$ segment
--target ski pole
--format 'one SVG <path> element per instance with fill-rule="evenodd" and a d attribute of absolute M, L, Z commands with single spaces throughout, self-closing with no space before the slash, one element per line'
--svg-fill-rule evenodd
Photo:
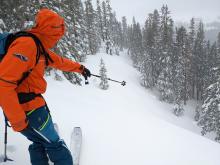
<path fill-rule="evenodd" d="M 9 161 L 13 161 L 13 160 L 8 158 L 7 155 L 7 127 L 10 127 L 8 123 L 6 116 L 5 119 L 5 131 L 4 144 L 4 162 Z"/>
<path fill-rule="evenodd" d="M 119 83 L 123 86 L 127 85 L 126 84 L 126 82 L 124 81 L 121 82 L 119 81 L 108 78 L 107 79 L 107 80 Z M 99 75 L 92 74 L 90 75 L 96 77 L 101 78 L 101 76 Z"/>
<path fill-rule="evenodd" d="M 89 77 L 85 76 L 85 85 L 88 85 L 89 83 L 88 78 Z"/>

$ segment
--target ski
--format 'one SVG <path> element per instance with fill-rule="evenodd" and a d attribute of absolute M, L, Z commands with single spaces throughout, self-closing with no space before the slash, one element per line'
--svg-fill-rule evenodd
<path fill-rule="evenodd" d="M 82 132 L 80 127 L 74 127 L 73 131 L 71 135 L 71 140 L 70 149 L 72 153 L 73 159 L 73 161 L 74 165 L 79 165 L 80 157 L 81 148 L 82 140 Z"/>
<path fill-rule="evenodd" d="M 54 127 L 56 131 L 58 134 L 59 136 L 59 131 L 58 124 L 56 123 L 54 123 Z"/>

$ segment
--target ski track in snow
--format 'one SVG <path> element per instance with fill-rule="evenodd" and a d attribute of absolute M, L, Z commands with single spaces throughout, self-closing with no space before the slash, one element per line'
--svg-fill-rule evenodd
<path fill-rule="evenodd" d="M 45 98 L 47 100 L 54 122 L 59 125 L 59 133 L 69 146 L 70 144 L 70 138 L 73 128 L 78 126 L 82 128 L 83 138 L 80 165 L 172 165 L 219 165 L 220 161 L 220 144 L 200 135 L 200 130 L 193 121 L 193 109 L 194 103 L 190 102 L 186 109 L 185 116 L 178 118 L 173 115 L 171 110 L 172 106 L 168 104 L 160 102 L 155 93 L 149 90 L 145 90 L 139 83 L 139 72 L 133 68 L 131 62 L 125 53 L 120 56 L 112 56 L 102 53 L 95 55 L 90 55 L 84 65 L 87 67 L 95 74 L 99 74 L 99 69 L 100 59 L 103 58 L 107 71 L 107 76 L 120 81 L 124 80 L 128 83 L 124 87 L 117 83 L 109 82 L 110 88 L 102 91 L 99 87 L 99 78 L 90 77 L 90 85 L 74 86 L 66 80 L 60 82 L 56 81 L 51 77 L 47 77 L 48 83 L 48 89 Z M 26 140 L 21 135 L 9 130 L 8 144 L 9 146 L 8 153 L 8 157 L 14 159 L 14 162 L 0 163 L 2 165 L 30 165 L 27 148 L 30 143 Z M 0 118 L 0 161 L 4 150 L 3 142 L 4 136 L 3 117 L 1 113 Z"/>

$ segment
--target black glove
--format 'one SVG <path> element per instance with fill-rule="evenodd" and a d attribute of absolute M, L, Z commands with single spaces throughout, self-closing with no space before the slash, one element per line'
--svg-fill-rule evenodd
<path fill-rule="evenodd" d="M 91 77 L 91 73 L 90 70 L 85 67 L 86 66 L 81 65 L 82 69 L 82 74 L 85 78 L 86 79 L 88 78 L 86 77 Z"/>
<path fill-rule="evenodd" d="M 81 65 L 80 69 L 82 70 L 82 74 L 81 72 L 82 75 L 85 79 L 85 83 L 86 85 L 89 84 L 88 79 L 88 77 L 91 77 L 91 71 L 90 73 L 89 68 L 88 70 L 85 66 Z"/>

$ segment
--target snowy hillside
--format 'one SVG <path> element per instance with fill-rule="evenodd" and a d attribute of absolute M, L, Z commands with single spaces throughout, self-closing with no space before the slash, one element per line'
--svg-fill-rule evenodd
<path fill-rule="evenodd" d="M 101 57 L 104 61 L 107 69 L 107 76 L 120 81 L 124 80 L 128 83 L 124 87 L 117 83 L 109 82 L 110 88 L 102 91 L 99 87 L 99 79 L 92 77 L 89 85 L 78 86 L 74 86 L 67 81 L 57 82 L 51 77 L 48 78 L 48 90 L 45 96 L 52 114 L 54 122 L 58 123 L 61 136 L 70 144 L 70 137 L 72 130 L 75 126 L 81 126 L 83 133 L 83 138 L 82 151 L 80 165 L 219 165 L 220 161 L 220 144 L 200 135 L 199 129 L 193 122 L 193 113 L 188 105 L 185 117 L 179 118 L 175 117 L 170 110 L 172 106 L 158 101 L 157 96 L 150 91 L 144 89 L 140 86 L 139 79 L 139 73 L 133 68 L 130 60 L 126 55 L 116 56 L 107 55 L 102 52 L 95 56 L 89 56 L 85 65 L 95 74 L 99 74 L 99 66 Z M 10 130 L 8 144 L 8 156 L 14 160 L 14 162 L 0 163 L 2 165 L 29 165 L 29 157 L 27 149 L 29 142 L 20 135 L 15 133 Z M 0 113 L 0 160 L 3 156 L 4 125 L 2 113 Z"/>

